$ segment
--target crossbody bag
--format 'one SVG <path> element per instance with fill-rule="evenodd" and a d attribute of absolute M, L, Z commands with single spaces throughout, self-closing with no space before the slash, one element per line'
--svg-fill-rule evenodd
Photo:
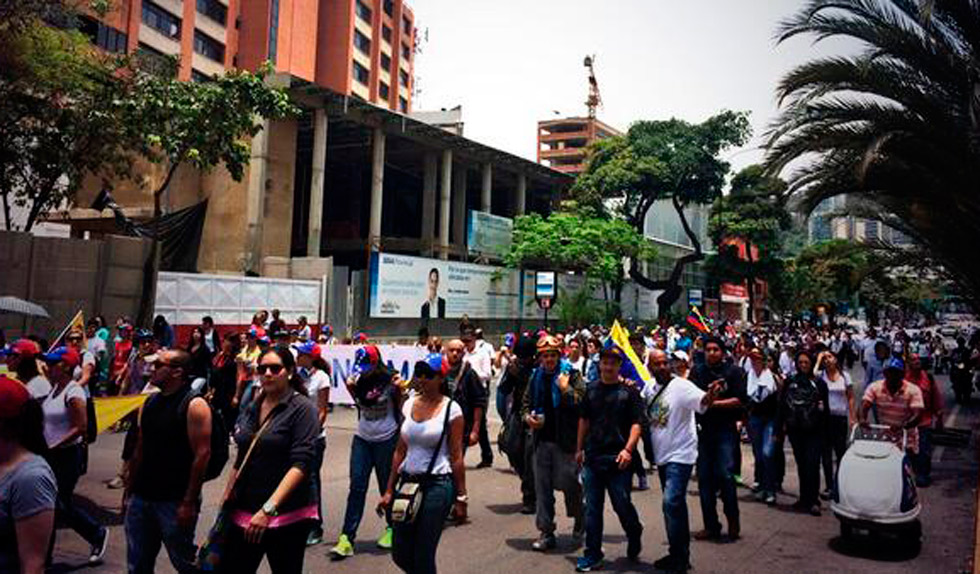
<path fill-rule="evenodd" d="M 422 505 L 424 496 L 424 482 L 432 476 L 432 472 L 448 432 L 448 427 L 453 399 L 448 399 L 441 434 L 425 474 L 412 476 L 404 474 L 400 475 L 392 503 L 391 518 L 393 522 L 404 524 L 410 524 L 414 522 Z"/>

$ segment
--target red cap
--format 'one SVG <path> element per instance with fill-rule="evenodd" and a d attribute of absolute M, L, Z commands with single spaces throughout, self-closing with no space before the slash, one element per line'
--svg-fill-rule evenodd
<path fill-rule="evenodd" d="M 19 339 L 11 345 L 5 354 L 10 355 L 16 354 L 22 357 L 35 357 L 41 354 L 41 348 L 37 343 L 29 339 Z"/>
<path fill-rule="evenodd" d="M 69 347 L 59 347 L 50 352 L 42 355 L 39 357 L 47 363 L 65 362 L 72 368 L 79 366 L 81 363 L 81 357 L 76 349 Z"/>
<path fill-rule="evenodd" d="M 24 384 L 17 380 L 4 375 L 0 375 L 0 419 L 7 419 L 16 417 L 20 413 L 23 406 L 29 401 L 31 397 Z"/>

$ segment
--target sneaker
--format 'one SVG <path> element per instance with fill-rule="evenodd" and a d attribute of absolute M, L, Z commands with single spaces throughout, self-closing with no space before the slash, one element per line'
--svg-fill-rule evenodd
<path fill-rule="evenodd" d="M 322 529 L 313 529 L 309 534 L 306 543 L 307 546 L 314 546 L 323 543 L 323 533 Z"/>
<path fill-rule="evenodd" d="M 381 537 L 376 541 L 376 545 L 380 548 L 385 549 L 392 549 L 392 543 L 393 531 L 391 527 L 387 527 Z"/>
<path fill-rule="evenodd" d="M 657 570 L 672 573 L 684 573 L 692 568 L 690 563 L 685 564 L 681 564 L 680 561 L 673 556 L 667 555 L 655 561 L 653 564 L 654 569 Z"/>
<path fill-rule="evenodd" d="M 525 515 L 532 515 L 536 514 L 536 509 L 535 504 L 523 504 L 520 510 L 520 514 Z"/>
<path fill-rule="evenodd" d="M 747 486 L 743 480 L 742 476 L 739 474 L 733 474 L 733 478 L 737 486 L 743 487 Z"/>
<path fill-rule="evenodd" d="M 642 550 L 642 530 L 640 533 L 628 539 L 627 550 L 627 558 L 631 561 L 637 561 Z"/>
<path fill-rule="evenodd" d="M 88 565 L 96 565 L 102 563 L 107 550 L 108 540 L 108 530 L 105 528 L 101 528 L 101 537 L 99 541 L 91 546 L 91 551 L 88 560 Z"/>
<path fill-rule="evenodd" d="M 576 572 L 588 572 L 602 568 L 603 558 L 591 558 L 587 556 L 581 556 L 576 561 Z"/>
<path fill-rule="evenodd" d="M 646 474 L 639 474 L 638 478 L 636 490 L 641 491 L 646 491 L 650 488 L 648 479 Z"/>
<path fill-rule="evenodd" d="M 534 551 L 543 552 L 556 548 L 556 537 L 552 534 L 542 534 L 539 538 L 532 543 L 532 548 Z"/>
<path fill-rule="evenodd" d="M 832 496 L 832 490 L 830 489 L 826 489 L 820 493 L 820 498 L 823 500 L 830 500 Z"/>
<path fill-rule="evenodd" d="M 738 520 L 734 520 L 729 522 L 727 538 L 728 542 L 734 542 L 740 538 L 740 524 Z"/>
<path fill-rule="evenodd" d="M 759 490 L 754 493 L 753 497 L 756 502 L 764 502 L 768 495 L 765 491 Z"/>
<path fill-rule="evenodd" d="M 124 482 L 121 476 L 118 475 L 106 482 L 106 487 L 110 489 L 122 489 L 124 486 Z"/>
<path fill-rule="evenodd" d="M 770 506 L 774 506 L 776 505 L 777 499 L 775 493 L 767 493 L 764 500 L 765 503 Z"/>
<path fill-rule="evenodd" d="M 809 514 L 812 516 L 818 517 L 822 516 L 821 506 L 819 504 L 815 504 L 808 509 Z"/>
<path fill-rule="evenodd" d="M 484 460 L 477 464 L 476 469 L 481 469 L 488 468 L 492 467 L 493 461 L 491 460 Z"/>
<path fill-rule="evenodd" d="M 329 554 L 332 560 L 341 560 L 345 558 L 352 557 L 354 554 L 354 549 L 352 544 L 347 535 L 341 534 L 336 545 L 330 549 Z"/>

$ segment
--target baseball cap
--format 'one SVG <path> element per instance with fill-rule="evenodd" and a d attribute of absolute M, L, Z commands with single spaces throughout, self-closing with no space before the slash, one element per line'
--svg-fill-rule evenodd
<path fill-rule="evenodd" d="M 415 364 L 415 374 L 432 375 L 440 375 L 445 376 L 448 372 L 448 364 L 443 355 L 439 353 L 430 353 Z"/>
<path fill-rule="evenodd" d="M 354 342 L 359 343 L 365 343 L 368 341 L 368 337 L 366 333 L 362 332 L 359 332 L 354 335 L 353 340 Z"/>
<path fill-rule="evenodd" d="M 369 345 L 358 349 L 355 353 L 354 364 L 352 368 L 353 374 L 358 375 L 370 369 L 380 361 L 380 352 L 376 345 Z"/>
<path fill-rule="evenodd" d="M 76 350 L 68 347 L 59 347 L 50 352 L 39 355 L 40 359 L 47 363 L 55 363 L 64 361 L 72 367 L 76 367 L 81 363 L 81 358 Z"/>
<path fill-rule="evenodd" d="M 136 330 L 135 339 L 138 341 L 145 340 L 149 340 L 153 339 L 153 334 L 150 330 L 143 328 Z"/>
<path fill-rule="evenodd" d="M 885 364 L 883 369 L 884 371 L 891 370 L 898 370 L 904 372 L 905 368 L 904 362 L 902 359 L 895 357 L 891 357 Z"/>
<path fill-rule="evenodd" d="M 685 362 L 685 363 L 690 362 L 690 357 L 685 351 L 681 350 L 676 350 L 671 354 L 671 358 L 677 360 Z"/>
<path fill-rule="evenodd" d="M 323 325 L 320 330 L 321 333 L 330 336 L 332 335 L 333 331 L 332 327 L 329 325 Z"/>
<path fill-rule="evenodd" d="M 308 341 L 303 343 L 295 344 L 291 347 L 300 355 L 308 355 L 316 359 L 321 358 L 321 347 L 315 341 Z"/>
<path fill-rule="evenodd" d="M 512 333 L 506 333 L 504 337 L 504 346 L 512 349 L 516 341 L 516 336 Z"/>
<path fill-rule="evenodd" d="M 19 381 L 6 375 L 0 375 L 0 419 L 6 419 L 13 418 L 19 415 L 23 407 L 31 398 L 26 386 Z"/>
<path fill-rule="evenodd" d="M 600 351 L 599 354 L 601 358 L 609 357 L 614 358 L 620 361 L 624 361 L 626 357 L 625 353 L 619 346 L 612 342 L 611 337 Z"/>
<path fill-rule="evenodd" d="M 23 357 L 34 357 L 41 354 L 40 346 L 35 342 L 29 339 L 19 339 L 12 344 L 7 348 L 0 351 L 3 356 L 17 355 Z"/>

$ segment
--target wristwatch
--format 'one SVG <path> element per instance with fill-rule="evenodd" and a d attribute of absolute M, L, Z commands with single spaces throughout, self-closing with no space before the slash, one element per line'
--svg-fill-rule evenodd
<path fill-rule="evenodd" d="M 278 515 L 277 505 L 271 501 L 266 501 L 261 508 L 261 509 L 265 514 L 271 517 L 279 516 Z"/>

